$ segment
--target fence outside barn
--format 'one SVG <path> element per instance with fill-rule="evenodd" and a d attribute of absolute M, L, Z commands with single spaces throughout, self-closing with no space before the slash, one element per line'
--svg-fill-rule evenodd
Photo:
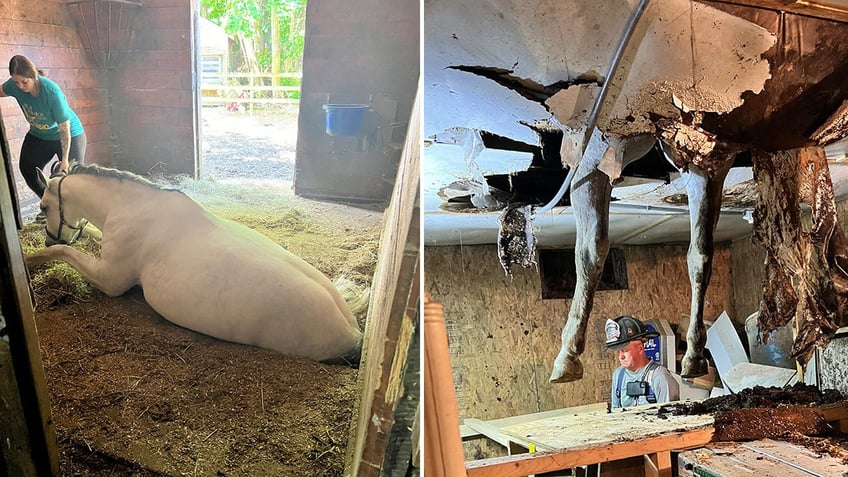
<path fill-rule="evenodd" d="M 233 108 L 262 105 L 299 104 L 301 73 L 282 73 L 278 74 L 262 73 L 204 73 L 201 77 L 201 102 L 202 106 L 223 104 Z"/>

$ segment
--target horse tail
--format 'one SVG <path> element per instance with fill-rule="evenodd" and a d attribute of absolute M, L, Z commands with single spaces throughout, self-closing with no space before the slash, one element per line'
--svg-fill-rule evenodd
<path fill-rule="evenodd" d="M 348 305 L 352 314 L 359 319 L 367 312 L 370 299 L 370 287 L 360 285 L 351 280 L 344 275 L 340 275 L 334 282 L 334 285 Z"/>
<path fill-rule="evenodd" d="M 333 284 L 347 304 L 352 314 L 354 321 L 357 325 L 365 321 L 370 299 L 370 287 L 366 286 L 362 286 L 342 275 L 334 280 Z M 363 341 L 363 333 L 359 332 L 356 343 L 353 348 L 338 357 L 323 361 L 321 361 L 327 364 L 334 364 L 350 366 L 357 369 L 361 360 Z"/>

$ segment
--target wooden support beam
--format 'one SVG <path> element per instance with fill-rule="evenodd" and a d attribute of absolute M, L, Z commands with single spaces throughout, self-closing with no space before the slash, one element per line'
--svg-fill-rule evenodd
<path fill-rule="evenodd" d="M 474 431 L 478 434 L 483 435 L 490 439 L 507 448 L 509 448 L 510 444 L 513 440 L 510 436 L 501 432 L 499 427 L 491 423 L 472 418 L 464 419 L 464 425 L 469 429 Z"/>
<path fill-rule="evenodd" d="M 671 477 L 672 473 L 671 452 L 669 451 L 657 452 L 659 453 L 649 454 L 644 456 L 645 462 L 645 473 L 646 477 Z"/>
<path fill-rule="evenodd" d="M 848 22 L 848 2 L 841 0 L 720 0 L 719 3 L 724 3 L 749 6 L 766 9 L 820 18 L 842 22 Z"/>
<path fill-rule="evenodd" d="M 353 419 L 347 466 L 345 474 L 358 477 L 379 476 L 384 461 L 388 435 L 394 423 L 394 413 L 398 399 L 402 396 L 402 378 L 412 336 L 418 319 L 419 289 L 419 207 L 420 132 L 419 121 L 421 97 L 419 88 L 412 111 L 406 140 L 390 206 L 384 214 L 385 222 L 381 239 L 381 250 L 372 286 L 358 387 L 364 394 Z"/>
<path fill-rule="evenodd" d="M 23 431 L 14 435 L 4 435 L 0 453 L 15 452 L 19 454 L 16 458 L 18 475 L 26 477 L 59 475 L 58 462 L 58 451 L 53 420 L 51 414 L 45 376 L 41 358 L 27 270 L 24 263 L 21 245 L 18 237 L 17 214 L 13 205 L 12 186 L 5 167 L 0 169 L 0 311 L 5 319 L 9 340 L 8 348 L 14 370 L 14 379 L 8 379 L 7 383 L 14 383 L 14 389 L 5 389 L 7 393 L 17 394 L 24 415 L 5 416 L 8 420 L 17 421 L 22 425 L 16 428 Z M 8 146 L 4 128 L 0 117 L 0 152 L 5 163 L 9 165 Z M 16 409 L 19 407 L 6 405 L 3 409 Z M 4 461 L 11 465 L 11 459 L 0 459 L 0 463 Z M 0 469 L 0 475 L 4 475 L 9 469 Z"/>
<path fill-rule="evenodd" d="M 587 465 L 606 462 L 650 454 L 666 453 L 672 450 L 703 446 L 711 441 L 714 430 L 710 427 L 688 431 L 672 433 L 625 442 L 608 444 L 601 446 L 586 446 L 581 448 L 565 449 L 493 458 L 466 462 L 467 477 L 518 477 Z M 664 465 L 665 457 L 658 457 L 658 465 Z M 670 456 L 667 464 L 670 469 Z"/>

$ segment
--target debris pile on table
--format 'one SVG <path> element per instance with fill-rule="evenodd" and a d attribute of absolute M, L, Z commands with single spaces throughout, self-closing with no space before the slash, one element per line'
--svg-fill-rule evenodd
<path fill-rule="evenodd" d="M 816 406 L 835 404 L 847 400 L 840 391 L 831 389 L 820 390 L 816 387 L 802 383 L 782 388 L 755 386 L 734 394 L 719 396 L 701 401 L 675 403 L 662 406 L 657 410 L 660 415 L 690 415 L 715 414 L 713 442 L 744 441 L 768 438 L 778 439 L 809 448 L 817 452 L 829 454 L 848 463 L 848 435 L 837 432 L 829 425 Z"/>
<path fill-rule="evenodd" d="M 752 408 L 774 408 L 780 406 L 808 406 L 832 404 L 842 401 L 846 399 L 840 391 L 832 389 L 820 390 L 814 386 L 801 383 L 782 388 L 757 386 L 744 389 L 734 394 L 719 396 L 700 401 L 676 403 L 663 406 L 659 409 L 659 413 L 669 413 L 673 415 L 697 415 Z"/>

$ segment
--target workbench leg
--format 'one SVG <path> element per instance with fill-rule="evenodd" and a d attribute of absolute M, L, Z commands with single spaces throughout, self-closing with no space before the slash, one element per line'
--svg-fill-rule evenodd
<path fill-rule="evenodd" d="M 645 477 L 672 477 L 671 458 L 671 451 L 665 451 L 657 453 L 645 455 Z"/>

